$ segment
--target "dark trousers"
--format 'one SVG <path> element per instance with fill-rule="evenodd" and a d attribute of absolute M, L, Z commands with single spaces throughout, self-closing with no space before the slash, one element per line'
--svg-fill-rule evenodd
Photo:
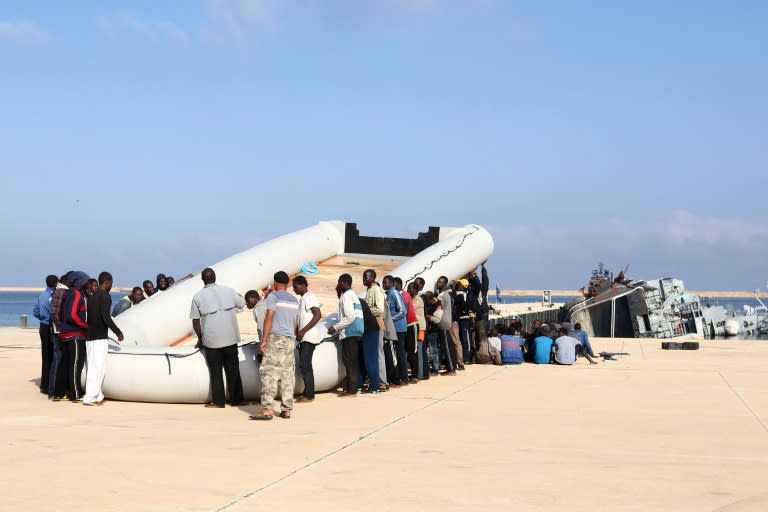
<path fill-rule="evenodd" d="M 397 340 L 394 340 L 394 347 L 396 363 L 396 371 L 394 381 L 395 384 L 408 384 L 408 372 L 406 348 L 406 332 L 397 332 Z"/>
<path fill-rule="evenodd" d="M 418 324 L 414 325 L 410 325 L 407 327 L 406 338 L 406 346 L 408 365 L 411 371 L 411 378 L 418 379 L 419 377 L 418 344 Z"/>
<path fill-rule="evenodd" d="M 370 380 L 370 391 L 380 391 L 380 385 L 379 360 L 378 344 L 381 330 L 366 330 L 362 338 L 359 354 L 359 367 L 360 371 L 358 381 L 358 388 L 362 388 L 366 375 Z"/>
<path fill-rule="evenodd" d="M 389 383 L 395 383 L 397 376 L 395 362 L 394 358 L 393 341 L 385 338 L 383 346 L 385 360 L 386 372 L 387 378 Z"/>
<path fill-rule="evenodd" d="M 243 395 L 242 382 L 240 377 L 237 345 L 230 345 L 230 346 L 219 348 L 211 348 L 205 347 L 203 352 L 208 366 L 212 398 L 212 402 L 220 407 L 224 407 L 226 398 L 222 370 L 226 373 L 227 389 L 231 405 L 237 405 L 243 401 Z"/>
<path fill-rule="evenodd" d="M 475 351 L 474 346 L 474 338 L 473 321 L 468 318 L 464 319 L 459 319 L 458 326 L 459 324 L 459 336 L 461 341 L 463 353 L 463 362 L 466 364 L 472 363 Z"/>
<path fill-rule="evenodd" d="M 356 393 L 358 382 L 358 354 L 361 337 L 353 336 L 341 339 L 342 349 L 342 359 L 346 372 L 347 378 L 346 378 L 344 391 L 347 393 Z"/>
<path fill-rule="evenodd" d="M 452 372 L 456 370 L 456 350 L 450 332 L 447 330 L 440 329 L 438 333 L 438 340 L 439 348 L 445 361 L 446 371 Z"/>
<path fill-rule="evenodd" d="M 440 371 L 440 352 L 438 348 L 438 342 L 439 334 L 435 331 L 428 331 L 426 334 L 426 344 L 424 352 L 424 367 L 427 373 L 431 372 L 435 373 Z"/>
<path fill-rule="evenodd" d="M 64 344 L 68 355 L 68 359 L 66 368 L 67 378 L 67 392 L 70 400 L 77 400 L 82 399 L 84 392 L 82 381 L 82 374 L 86 361 L 86 353 L 85 338 L 79 337 L 75 337 L 67 340 Z"/>
<path fill-rule="evenodd" d="M 313 355 L 316 345 L 309 342 L 301 342 L 299 346 L 299 367 L 304 384 L 304 389 L 302 395 L 306 398 L 311 399 L 315 399 L 315 393 L 314 374 L 312 364 Z"/>
<path fill-rule="evenodd" d="M 48 393 L 50 374 L 50 370 L 53 358 L 53 344 L 50 325 L 41 323 L 39 327 L 39 335 L 41 342 L 41 368 L 40 389 L 41 393 Z"/>
<path fill-rule="evenodd" d="M 52 334 L 53 342 L 53 359 L 51 365 L 49 379 L 48 395 L 50 398 L 55 397 L 64 397 L 67 393 L 67 371 L 69 358 L 65 343 L 61 342 L 56 334 Z"/>

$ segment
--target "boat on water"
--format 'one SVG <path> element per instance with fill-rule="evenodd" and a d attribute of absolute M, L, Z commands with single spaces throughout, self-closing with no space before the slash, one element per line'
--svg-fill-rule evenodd
<path fill-rule="evenodd" d="M 593 336 L 604 337 L 648 338 L 712 338 L 722 336 L 755 335 L 768 331 L 768 319 L 765 306 L 749 307 L 740 312 L 729 306 L 712 304 L 709 300 L 687 292 L 682 280 L 674 278 L 661 278 L 649 280 L 633 280 L 625 278 L 626 267 L 615 277 L 600 263 L 593 272 L 588 286 L 583 289 L 584 300 L 566 305 L 567 315 L 571 322 L 581 324 L 583 329 Z"/>

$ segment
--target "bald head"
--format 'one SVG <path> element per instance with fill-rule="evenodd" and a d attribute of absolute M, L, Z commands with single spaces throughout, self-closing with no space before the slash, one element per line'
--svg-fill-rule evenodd
<path fill-rule="evenodd" d="M 202 281 L 203 279 L 204 284 L 208 285 L 209 284 L 215 283 L 216 279 L 216 275 L 212 268 L 207 268 L 202 271 L 201 275 Z"/>

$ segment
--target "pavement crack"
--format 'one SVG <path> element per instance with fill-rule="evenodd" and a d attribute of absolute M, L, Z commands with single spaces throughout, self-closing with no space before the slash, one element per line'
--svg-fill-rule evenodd
<path fill-rule="evenodd" d="M 444 402 L 456 395 L 487 380 L 504 370 L 504 366 L 479 379 L 469 383 L 450 393 L 423 406 L 406 415 L 398 417 L 358 437 L 354 440 L 340 447 L 320 456 L 313 460 L 258 488 L 237 498 L 215 510 L 215 512 L 219 512 L 224 511 L 308 469 L 336 455 L 349 449 L 362 442 L 368 438 L 418 414 L 434 406 Z"/>
<path fill-rule="evenodd" d="M 766 424 L 743 397 L 739 394 L 722 373 L 719 370 L 718 373 L 722 379 L 731 390 L 734 394 L 744 405 L 766 432 L 768 432 L 768 427 Z"/>

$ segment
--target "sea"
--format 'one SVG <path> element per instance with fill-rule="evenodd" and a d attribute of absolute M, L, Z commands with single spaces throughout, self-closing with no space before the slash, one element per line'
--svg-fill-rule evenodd
<path fill-rule="evenodd" d="M 20 327 L 22 324 L 21 316 L 27 315 L 27 327 L 35 330 L 39 328 L 39 321 L 33 315 L 33 310 L 40 292 L 0 292 L 0 327 Z M 121 293 L 111 293 L 113 304 L 127 294 L 123 292 Z"/>
<path fill-rule="evenodd" d="M 21 315 L 27 315 L 27 328 L 38 329 L 39 321 L 33 317 L 32 312 L 40 292 L 0 292 L 0 327 L 19 327 L 21 323 Z M 737 312 L 742 313 L 744 305 L 751 306 L 758 305 L 755 299 L 741 299 L 712 297 L 708 299 L 710 304 L 726 305 L 731 304 Z M 527 303 L 541 301 L 541 296 L 509 296 L 501 295 L 502 304 Z M 577 297 L 571 296 L 552 296 L 552 303 L 563 303 L 575 301 Z M 111 293 L 113 304 L 125 296 L 125 292 Z M 489 303 L 497 303 L 496 298 L 492 293 L 489 297 Z"/>

